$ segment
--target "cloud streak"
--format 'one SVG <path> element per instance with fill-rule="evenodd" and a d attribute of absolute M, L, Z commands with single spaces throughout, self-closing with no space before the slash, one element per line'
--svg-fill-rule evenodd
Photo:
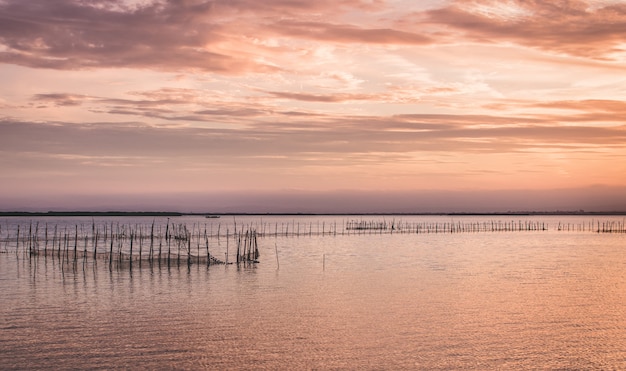
<path fill-rule="evenodd" d="M 34 67 L 64 69 L 77 69 L 107 67 L 144 67 L 168 69 L 173 68 L 198 69 L 225 73 L 239 71 L 264 71 L 270 67 L 249 62 L 242 58 L 236 58 L 208 47 L 224 41 L 220 23 L 211 21 L 213 3 L 175 1 L 162 3 L 156 2 L 131 10 L 115 10 L 101 6 L 111 2 L 100 1 L 85 3 L 70 1 L 55 0 L 47 2 L 27 2 L 11 1 L 0 4 L 2 19 L 0 35 L 5 51 L 0 54 L 0 61 Z"/>
<path fill-rule="evenodd" d="M 626 5 L 619 3 L 596 8 L 584 0 L 559 2 L 527 1 L 458 0 L 437 9 L 417 10 L 390 20 L 382 27 L 373 21 L 357 24 L 349 21 L 347 15 L 355 11 L 374 16 L 390 11 L 385 3 L 358 1 L 329 2 L 283 1 L 269 1 L 262 4 L 251 1 L 155 1 L 132 7 L 113 1 L 80 2 L 67 0 L 54 0 L 43 2 L 30 2 L 7 0 L 0 4 L 0 61 L 38 68 L 69 69 L 83 69 L 129 67 L 171 70 L 195 70 L 226 74 L 281 71 L 282 67 L 268 61 L 271 53 L 284 52 L 297 59 L 299 49 L 288 43 L 258 43 L 263 39 L 283 39 L 356 44 L 412 45 L 431 45 L 439 43 L 457 43 L 462 39 L 482 43 L 517 43 L 524 46 L 582 57 L 615 61 L 617 56 L 625 53 L 626 38 L 621 30 L 626 26 Z"/>
<path fill-rule="evenodd" d="M 626 36 L 621 31 L 626 25 L 626 4 L 619 3 L 609 4 L 605 6 L 593 7 L 596 2 L 578 0 L 562 1 L 527 1 L 511 0 L 506 2 L 489 0 L 457 0 L 450 6 L 428 12 L 429 21 L 460 32 L 459 36 L 478 42 L 511 42 L 534 48 L 538 48 L 554 52 L 595 59 L 615 60 L 613 53 L 623 53 Z"/>

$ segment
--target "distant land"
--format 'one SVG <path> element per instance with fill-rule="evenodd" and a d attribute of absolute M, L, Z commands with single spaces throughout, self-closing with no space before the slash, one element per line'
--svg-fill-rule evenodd
<path fill-rule="evenodd" d="M 140 212 L 118 211 L 63 211 L 32 212 L 13 211 L 11 212 L 0 212 L 0 216 L 181 216 L 186 214 L 176 212 Z"/>
<path fill-rule="evenodd" d="M 143 216 L 168 217 L 191 216 L 209 216 L 213 217 L 226 216 L 256 216 L 265 215 L 288 216 L 313 216 L 318 215 L 322 216 L 343 215 L 403 215 L 426 216 L 430 215 L 437 216 L 530 216 L 553 215 L 626 215 L 626 211 L 586 211 L 582 210 L 574 211 L 557 211 L 521 211 L 499 212 L 467 212 L 437 213 L 438 212 L 414 213 L 392 213 L 388 212 L 382 213 L 378 212 L 368 213 L 275 213 L 271 212 L 263 213 L 231 212 L 209 213 L 191 213 L 160 211 L 58 211 L 36 212 L 14 211 L 0 211 L 0 217 L 48 217 L 89 216 L 94 217 L 117 216 Z"/>

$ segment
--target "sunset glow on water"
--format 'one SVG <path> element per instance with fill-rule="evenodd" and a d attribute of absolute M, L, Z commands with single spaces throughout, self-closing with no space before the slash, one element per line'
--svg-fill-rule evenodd
<path fill-rule="evenodd" d="M 259 238 L 260 263 L 219 265 L 156 262 L 109 267 L 106 258 L 61 262 L 58 258 L 17 254 L 11 250 L 12 242 L 3 241 L 0 259 L 3 305 L 0 365 L 5 369 L 57 368 L 210 369 L 523 369 L 618 369 L 626 366 L 626 275 L 625 234 L 576 230 L 572 227 L 591 222 L 587 217 L 554 216 L 537 219 L 549 227 L 545 231 L 402 233 L 363 231 L 322 235 L 278 236 Z M 238 217 L 239 225 L 309 225 L 342 223 L 338 217 Z M 209 223 L 230 229 L 232 221 L 188 217 L 176 220 L 191 226 Z M 405 222 L 450 222 L 450 217 L 401 217 Z M 95 221 L 139 225 L 152 220 L 119 218 Z M 217 256 L 227 249 L 224 236 L 209 245 Z M 91 218 L 66 219 L 68 229 L 75 225 L 92 226 Z M 465 217 L 456 222 L 490 222 L 494 217 Z M 2 221 L 3 230 L 17 221 L 10 217 Z M 38 221 L 63 225 L 60 219 L 49 218 Z M 621 217 L 601 217 L 603 221 L 623 222 Z M 559 223 L 572 225 L 571 231 L 558 230 Z M 235 245 L 231 236 L 229 255 Z M 20 219 L 25 227 L 30 220 Z"/>

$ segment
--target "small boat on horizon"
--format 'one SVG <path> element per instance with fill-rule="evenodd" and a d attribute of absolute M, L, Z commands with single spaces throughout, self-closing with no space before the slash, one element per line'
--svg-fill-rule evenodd
<path fill-rule="evenodd" d="M 220 216 L 218 215 L 207 215 L 204 217 L 209 218 L 220 218 Z"/>

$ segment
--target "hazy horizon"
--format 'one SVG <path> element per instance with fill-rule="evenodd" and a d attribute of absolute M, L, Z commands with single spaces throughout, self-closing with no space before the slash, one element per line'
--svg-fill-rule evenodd
<path fill-rule="evenodd" d="M 497 212 L 515 210 L 626 210 L 626 61 L 626 3 L 617 0 L 550 2 L 475 0 L 383 0 L 297 1 L 144 0 L 42 1 L 0 0 L 0 210 L 96 209 L 262 212 Z"/>
<path fill-rule="evenodd" d="M 591 187 L 586 189 L 566 189 L 541 191 L 448 191 L 396 192 L 395 193 L 346 191 L 328 192 L 306 192 L 290 191 L 246 193 L 237 192 L 210 194 L 167 194 L 107 195 L 89 194 L 57 196 L 53 198 L 19 197 L 10 200 L 0 197 L 0 211 L 32 211 L 36 212 L 57 211 L 165 211 L 188 213 L 323 213 L 361 214 L 366 213 L 456 213 L 547 212 L 561 211 L 566 212 L 626 212 L 626 203 L 621 196 L 626 192 L 626 188 Z"/>

